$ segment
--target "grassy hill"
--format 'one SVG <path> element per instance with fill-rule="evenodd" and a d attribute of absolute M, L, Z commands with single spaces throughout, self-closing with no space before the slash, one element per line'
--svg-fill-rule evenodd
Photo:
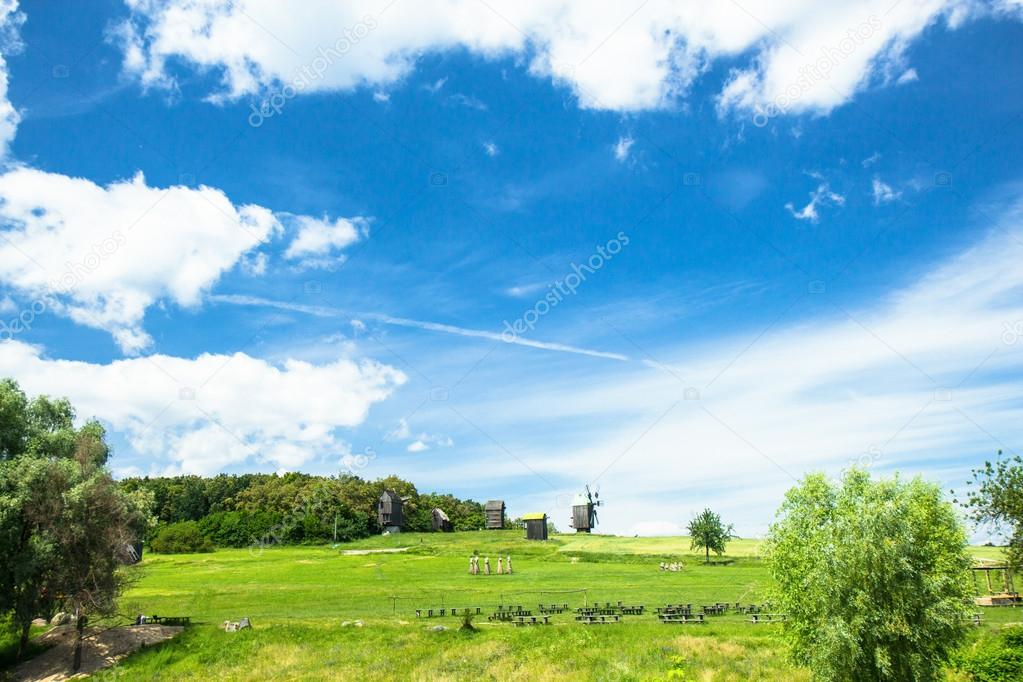
<path fill-rule="evenodd" d="M 147 556 L 144 576 L 122 603 L 126 614 L 188 615 L 200 623 L 173 642 L 137 654 L 105 676 L 132 679 L 434 679 L 665 679 L 671 670 L 685 671 L 680 679 L 808 679 L 806 672 L 790 665 L 777 625 L 752 625 L 741 615 L 716 616 L 706 625 L 661 625 L 652 614 L 628 618 L 622 625 L 583 626 L 575 623 L 571 614 L 556 616 L 552 626 L 520 627 L 477 619 L 475 632 L 461 631 L 459 618 L 416 619 L 415 609 L 482 606 L 487 614 L 498 604 L 520 604 L 535 611 L 539 602 L 567 603 L 573 608 L 589 602 L 621 601 L 653 607 L 667 603 L 762 602 L 767 578 L 754 541 L 733 542 L 726 565 L 704 566 L 685 538 L 626 538 L 558 534 L 546 543 L 524 541 L 521 531 L 442 534 L 405 534 L 375 537 L 337 547 L 281 547 L 262 551 L 222 550 L 210 554 Z M 474 550 L 491 557 L 495 570 L 497 554 L 513 556 L 515 575 L 469 576 L 468 557 Z M 249 616 L 255 629 L 230 634 L 218 629 L 220 622 Z M 1016 618 L 1013 610 L 994 610 L 985 615 L 991 622 Z M 684 561 L 682 572 L 661 572 L 659 561 Z M 364 627 L 342 626 L 342 622 L 361 620 Z"/>

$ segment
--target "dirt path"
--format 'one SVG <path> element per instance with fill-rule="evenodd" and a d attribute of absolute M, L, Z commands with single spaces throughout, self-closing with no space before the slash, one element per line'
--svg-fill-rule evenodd
<path fill-rule="evenodd" d="M 88 628 L 83 643 L 81 673 L 89 673 L 114 664 L 120 659 L 144 646 L 149 646 L 169 639 L 180 633 L 185 628 L 178 626 L 151 625 L 117 627 L 108 629 Z M 17 667 L 13 671 L 13 679 L 18 681 L 55 682 L 70 678 L 75 633 L 72 626 L 59 626 L 41 635 L 35 640 L 52 647 Z"/>

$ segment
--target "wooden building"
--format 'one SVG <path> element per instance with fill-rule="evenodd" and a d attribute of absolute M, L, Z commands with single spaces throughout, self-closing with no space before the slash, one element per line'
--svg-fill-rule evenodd
<path fill-rule="evenodd" d="M 590 533 L 595 523 L 595 513 L 593 501 L 588 496 L 580 495 L 576 495 L 572 504 L 572 520 L 571 527 L 578 532 Z"/>
<path fill-rule="evenodd" d="M 381 495 L 378 501 L 378 523 L 383 530 L 389 532 L 399 532 L 403 524 L 402 501 L 400 497 L 392 491 L 385 490 Z"/>
<path fill-rule="evenodd" d="M 490 500 L 485 504 L 486 524 L 486 529 L 501 529 L 504 527 L 505 515 L 505 504 L 503 500 Z"/>
<path fill-rule="evenodd" d="M 453 532 L 453 527 L 451 521 L 444 511 L 438 508 L 434 508 L 431 513 L 432 519 L 432 527 L 435 532 Z"/>
<path fill-rule="evenodd" d="M 548 516 L 544 513 L 529 513 L 522 516 L 526 531 L 526 539 L 533 540 L 548 540 Z"/>
<path fill-rule="evenodd" d="M 1015 606 L 1023 604 L 1023 599 L 1015 589 L 1013 572 L 1007 562 L 982 559 L 976 559 L 971 571 L 978 596 L 974 600 L 977 606 Z M 978 578 L 982 573 L 986 581 L 986 594 L 982 594 L 983 591 L 978 583 Z"/>

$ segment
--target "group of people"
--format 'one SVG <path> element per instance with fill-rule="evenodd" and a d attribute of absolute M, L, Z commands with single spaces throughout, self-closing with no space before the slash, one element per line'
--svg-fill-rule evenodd
<path fill-rule="evenodd" d="M 512 562 L 510 555 L 505 558 L 497 557 L 497 575 L 506 574 L 510 575 L 513 573 Z M 481 573 L 480 564 L 480 557 L 477 555 L 472 555 L 469 561 L 469 575 L 478 575 Z M 483 559 L 483 567 L 482 571 L 483 575 L 491 575 L 491 565 L 489 556 Z"/>
<path fill-rule="evenodd" d="M 682 570 L 682 563 L 670 563 L 660 562 L 660 570 L 665 571 L 669 571 L 676 572 Z"/>

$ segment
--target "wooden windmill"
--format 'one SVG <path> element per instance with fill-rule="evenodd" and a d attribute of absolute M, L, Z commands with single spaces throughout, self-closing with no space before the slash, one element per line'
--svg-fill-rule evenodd
<path fill-rule="evenodd" d="M 570 525 L 578 532 L 583 532 L 590 533 L 598 523 L 597 510 L 596 508 L 603 503 L 599 500 L 599 489 L 592 493 L 588 484 L 585 488 L 585 494 L 579 494 L 575 496 L 572 506 L 572 521 Z"/>

